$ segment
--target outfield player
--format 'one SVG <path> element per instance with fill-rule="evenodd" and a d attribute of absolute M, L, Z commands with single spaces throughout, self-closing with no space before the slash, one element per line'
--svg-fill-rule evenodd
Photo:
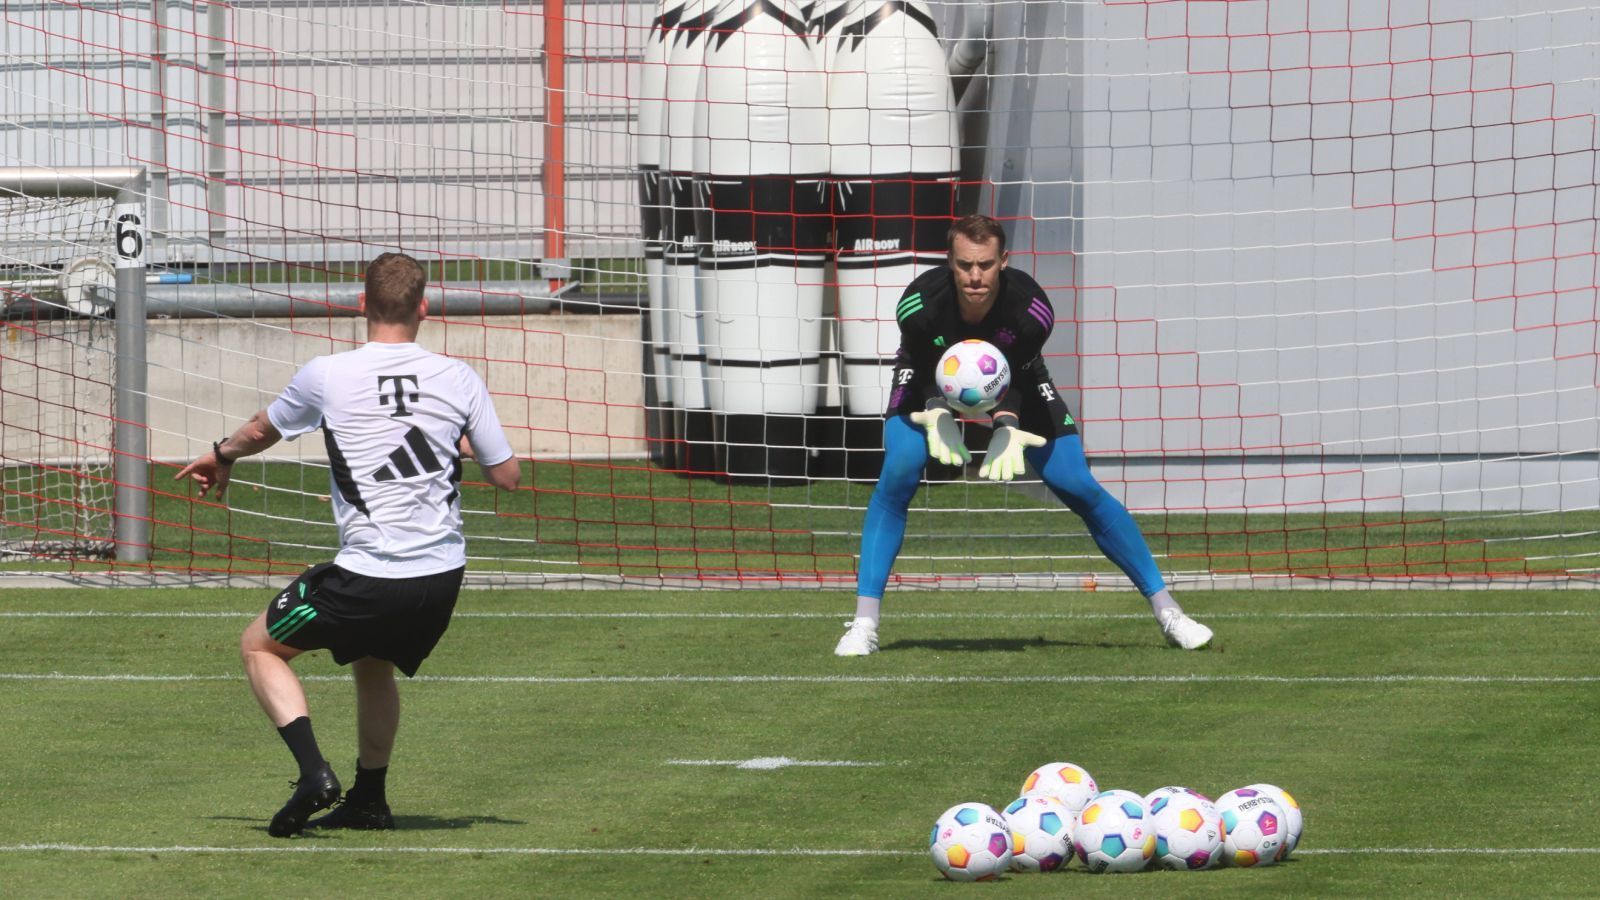
<path fill-rule="evenodd" d="M 934 370 L 946 347 L 973 337 L 991 342 L 1012 362 L 1013 384 L 1004 399 L 991 413 L 995 429 L 978 476 L 1008 482 L 1031 464 L 1054 494 L 1084 520 L 1099 549 L 1128 576 L 1147 599 L 1166 641 L 1179 648 L 1200 649 L 1211 641 L 1212 630 L 1188 617 L 1171 595 L 1139 529 L 1125 508 L 1094 479 L 1087 465 L 1076 422 L 1056 389 L 1041 354 L 1054 322 L 1054 313 L 1042 288 L 1027 274 L 1009 268 L 1003 227 L 988 216 L 968 216 L 951 225 L 948 266 L 924 272 L 905 289 L 897 309 L 901 334 L 884 433 L 885 460 L 862 527 L 856 614 L 834 650 L 838 656 L 864 656 L 875 652 L 882 596 L 905 535 L 908 509 L 930 457 L 948 465 L 971 461 L 955 418 L 935 382 Z"/>
<path fill-rule="evenodd" d="M 401 712 L 394 668 L 412 677 L 448 627 L 464 572 L 465 552 L 459 492 L 463 456 L 475 456 L 487 481 L 505 491 L 515 490 L 521 474 L 483 382 L 466 364 L 426 351 L 414 342 L 426 313 L 426 272 L 414 258 L 386 252 L 367 266 L 363 311 L 368 323 L 367 343 L 358 349 L 310 360 L 273 403 L 176 475 L 194 479 L 203 498 L 212 490 L 221 499 L 236 460 L 321 428 L 328 457 L 340 549 L 334 561 L 309 568 L 270 601 L 265 612 L 244 629 L 239 648 L 253 693 L 291 751 L 301 772 L 292 796 L 270 822 L 269 835 L 286 838 L 303 830 L 311 813 L 332 806 L 342 787 L 316 744 L 302 687 L 288 662 L 305 650 L 328 649 L 337 663 L 351 665 L 356 688 L 358 747 L 356 779 L 342 805 L 310 826 L 341 828 L 394 828 L 383 788 Z"/>

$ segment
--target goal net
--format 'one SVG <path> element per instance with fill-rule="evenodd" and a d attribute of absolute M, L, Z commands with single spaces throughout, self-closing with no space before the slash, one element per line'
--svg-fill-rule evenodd
<path fill-rule="evenodd" d="M 485 378 L 529 478 L 509 497 L 467 480 L 463 496 L 473 577 L 505 583 L 851 587 L 876 473 L 903 292 L 914 276 L 942 265 L 951 217 L 981 211 L 1007 226 L 1013 265 L 1042 284 L 1055 311 L 1044 358 L 1080 429 L 1094 475 L 1131 510 L 1174 586 L 1593 584 L 1600 562 L 1600 344 L 1597 334 L 1596 111 L 1600 109 L 1600 6 L 1542 0 L 893 0 L 560 0 L 453 5 L 357 3 L 157 5 L 137 16 L 96 4 L 36 3 L 7 16 L 4 165 L 132 164 L 149 171 L 150 280 L 148 308 L 149 559 L 115 564 L 73 556 L 66 569 L 273 581 L 334 554 L 327 458 L 318 439 L 287 443 L 238 465 L 227 504 L 199 501 L 170 475 L 273 398 L 308 358 L 358 346 L 361 263 L 389 249 L 419 257 L 432 276 L 423 344 L 468 362 Z M 102 234 L 99 214 L 30 200 L 7 207 L 2 431 L 8 552 L 92 549 L 105 513 L 109 337 L 95 291 L 60 286 Z M 912 506 L 895 586 L 1126 588 L 1079 521 L 1029 473 L 1007 485 L 933 463 Z M 986 448 L 988 422 L 965 424 L 974 451 Z"/>
<path fill-rule="evenodd" d="M 0 346 L 0 489 L 3 493 L 3 515 L 0 519 L 0 553 L 8 557 L 109 556 L 113 547 L 113 381 L 115 370 L 113 197 L 30 196 L 0 190 L 0 310 L 5 334 Z"/>

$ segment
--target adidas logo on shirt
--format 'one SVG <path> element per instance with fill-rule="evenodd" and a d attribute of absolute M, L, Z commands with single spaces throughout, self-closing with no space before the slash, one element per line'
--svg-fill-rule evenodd
<path fill-rule="evenodd" d="M 387 482 L 402 478 L 411 478 L 423 473 L 437 473 L 444 469 L 422 431 L 413 425 L 405 434 L 403 445 L 394 449 L 388 456 L 388 463 L 380 467 L 373 476 L 377 482 Z"/>

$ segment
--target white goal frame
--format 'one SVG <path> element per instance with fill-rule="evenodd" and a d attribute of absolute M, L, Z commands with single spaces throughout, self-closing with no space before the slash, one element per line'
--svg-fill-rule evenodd
<path fill-rule="evenodd" d="M 112 539 L 117 562 L 143 563 L 149 561 L 151 537 L 147 411 L 146 318 L 147 176 L 144 168 L 69 167 L 65 168 L 0 167 L 0 196 L 112 199 L 115 235 L 115 281 L 114 292 L 115 350 L 113 380 L 113 467 L 114 486 Z"/>

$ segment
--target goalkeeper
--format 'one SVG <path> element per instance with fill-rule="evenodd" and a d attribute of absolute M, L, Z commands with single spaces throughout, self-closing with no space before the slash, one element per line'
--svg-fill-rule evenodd
<path fill-rule="evenodd" d="M 929 457 L 951 466 L 970 462 L 958 424 L 935 382 L 934 370 L 946 347 L 973 337 L 993 343 L 1012 361 L 1013 387 L 991 414 L 995 429 L 978 476 L 996 481 L 1010 481 L 1031 465 L 1054 494 L 1085 521 L 1098 548 L 1129 577 L 1146 598 L 1167 642 L 1191 651 L 1208 645 L 1212 630 L 1188 617 L 1170 593 L 1138 527 L 1123 505 L 1098 484 L 1088 468 L 1076 422 L 1055 387 L 1041 354 L 1054 325 L 1054 313 L 1042 289 L 1029 275 L 1007 268 L 1006 235 L 996 219 L 976 215 L 957 220 L 950 228 L 948 266 L 923 273 L 906 288 L 896 310 L 901 333 L 884 432 L 885 460 L 863 522 L 855 616 L 834 651 L 838 656 L 863 656 L 876 652 L 881 603 L 890 571 L 904 540 L 908 511 Z"/>

